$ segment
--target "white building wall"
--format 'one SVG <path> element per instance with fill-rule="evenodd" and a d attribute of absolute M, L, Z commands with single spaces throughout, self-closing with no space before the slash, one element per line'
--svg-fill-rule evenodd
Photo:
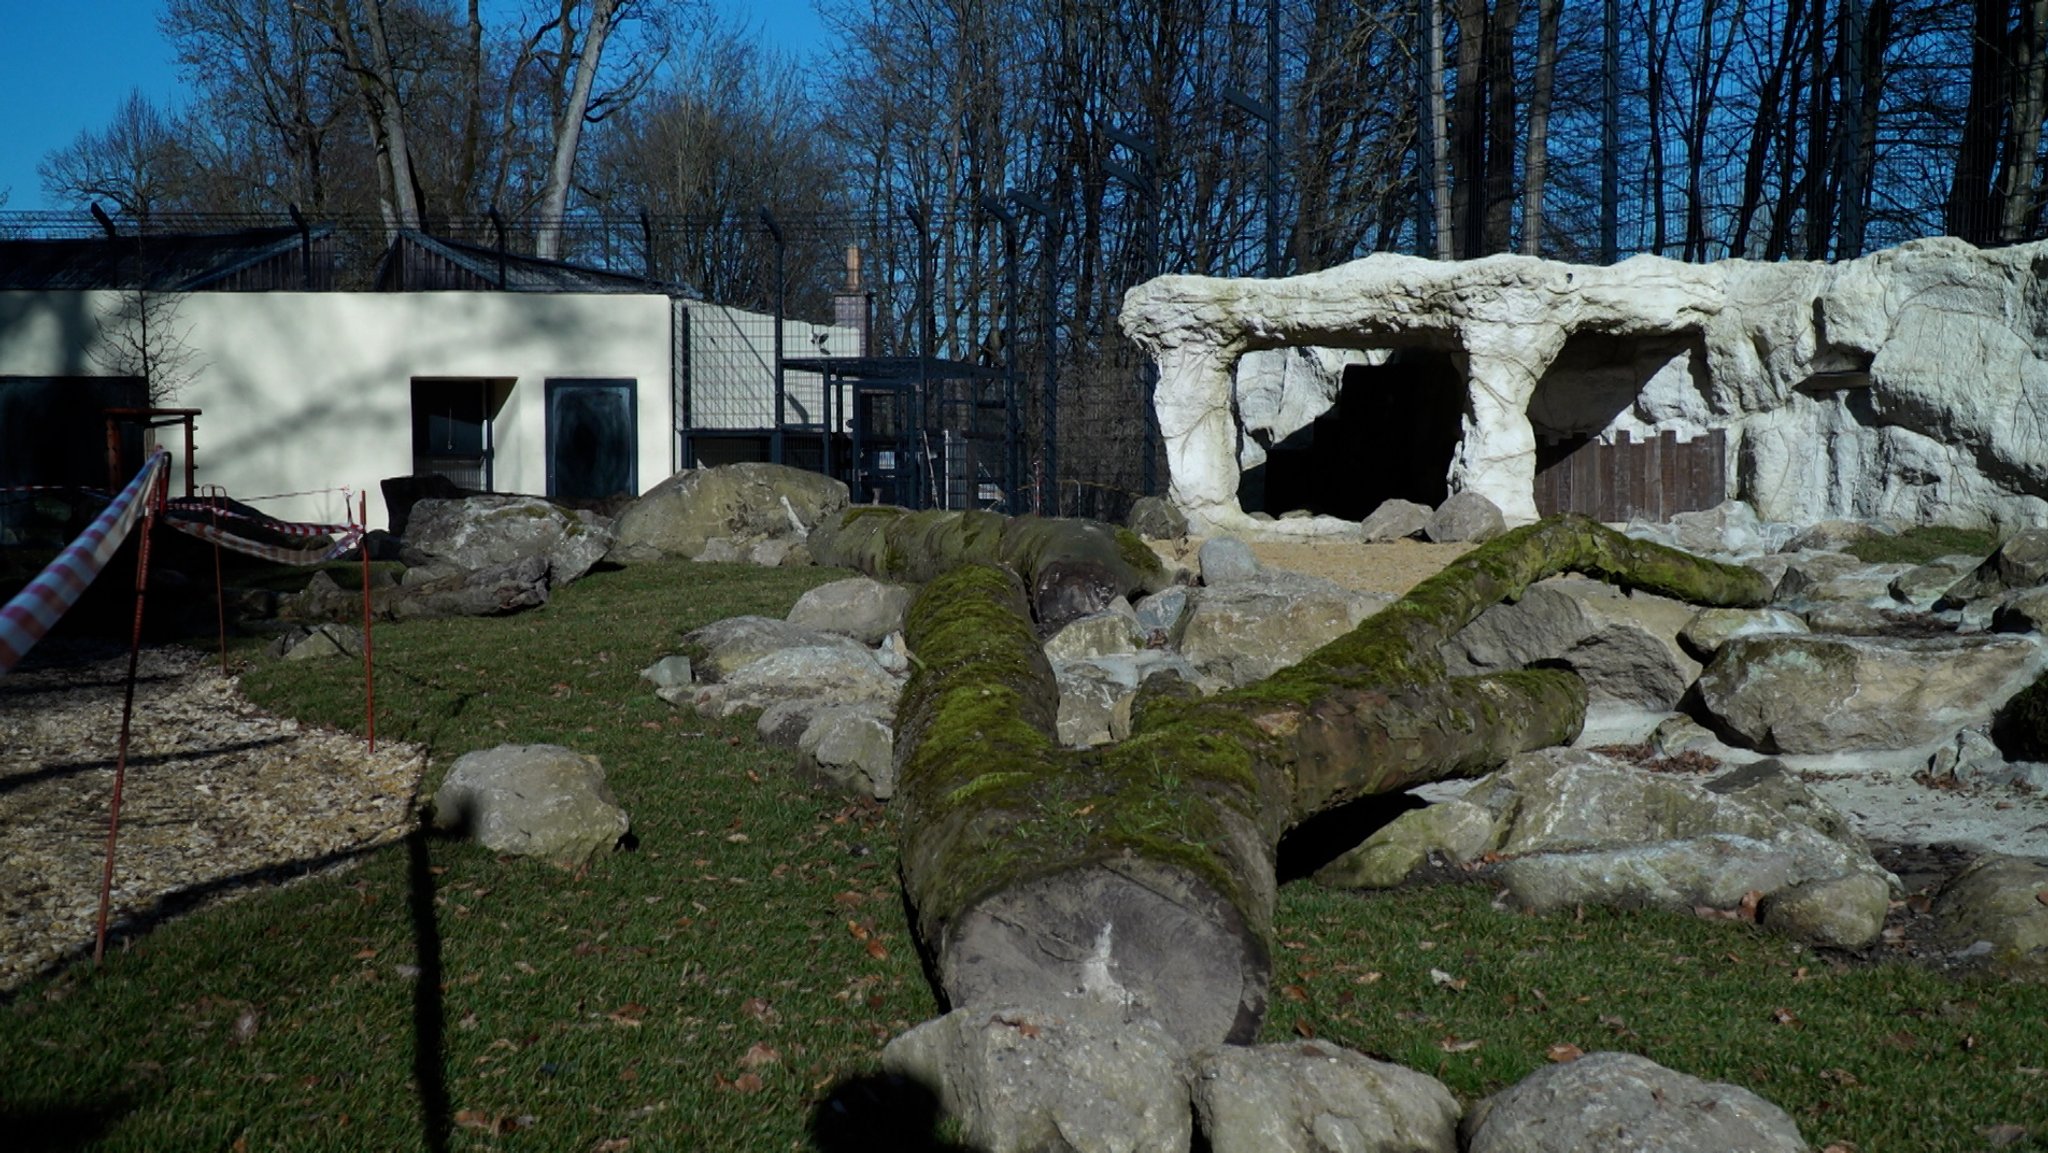
<path fill-rule="evenodd" d="M 661 296 L 476 293 L 389 293 L 198 293 L 182 298 L 173 316 L 192 352 L 188 382 L 169 403 L 203 410 L 196 431 L 197 484 L 222 486 L 236 499 L 298 493 L 253 503 L 275 517 L 336 523 L 350 519 L 341 488 L 368 493 L 371 526 L 388 523 L 377 482 L 412 472 L 411 381 L 421 377 L 480 377 L 512 380 L 510 395 L 494 421 L 496 491 L 545 493 L 545 382 L 550 378 L 630 378 L 636 381 L 638 485 L 643 492 L 671 474 L 670 301 Z M 0 375 L 107 375 L 92 350 L 102 338 L 98 320 L 116 309 L 123 293 L 0 293 Z"/>

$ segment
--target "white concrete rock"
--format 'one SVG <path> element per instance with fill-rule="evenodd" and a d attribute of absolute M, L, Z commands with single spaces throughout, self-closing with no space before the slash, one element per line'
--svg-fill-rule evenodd
<path fill-rule="evenodd" d="M 1273 280 L 1161 276 L 1128 293 L 1120 323 L 1159 365 L 1155 409 L 1165 441 L 1172 499 L 1199 535 L 1313 536 L 1352 531 L 1333 517 L 1257 523 L 1238 504 L 1238 482 L 1260 446 L 1328 410 L 1348 356 L 1363 364 L 1399 345 L 1446 352 L 1466 368 L 1465 431 L 1447 472 L 1452 491 L 1476 491 L 1497 503 L 1511 525 L 1536 518 L 1533 484 L 1538 437 L 1727 433 L 1731 487 L 1768 521 L 1810 523 L 1835 517 L 2016 527 L 2048 521 L 2048 297 L 2039 286 L 2048 242 L 1990 250 L 1935 237 L 1837 264 L 1731 260 L 1699 265 L 1642 255 L 1609 267 L 1579 266 L 1508 254 L 1450 263 L 1384 253 L 1313 274 Z"/>

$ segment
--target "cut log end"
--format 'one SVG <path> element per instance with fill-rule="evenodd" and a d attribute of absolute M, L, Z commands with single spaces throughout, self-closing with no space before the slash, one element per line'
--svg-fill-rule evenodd
<path fill-rule="evenodd" d="M 1219 1043 L 1250 1043 L 1263 1019 L 1270 971 L 1270 952 L 1265 942 L 1230 903 L 1184 872 L 1132 857 L 1075 868 L 1002 891 L 974 906 L 949 927 L 938 965 L 949 1000 L 956 1006 L 1000 1001 L 1054 1003 L 1085 997 L 1158 1022 L 1188 1048 Z"/>

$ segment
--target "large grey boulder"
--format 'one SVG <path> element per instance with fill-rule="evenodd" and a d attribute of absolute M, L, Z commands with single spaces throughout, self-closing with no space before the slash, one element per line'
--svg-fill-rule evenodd
<path fill-rule="evenodd" d="M 1066 747 L 1086 747 L 1124 738 L 1130 734 L 1132 701 L 1144 679 L 1161 671 L 1192 683 L 1200 679 L 1197 670 L 1180 655 L 1162 650 L 1146 650 L 1121 653 L 1107 653 L 1082 659 L 1052 661 L 1059 697 L 1056 719 L 1058 739 Z"/>
<path fill-rule="evenodd" d="M 1894 579 L 1889 589 L 1892 598 L 1905 608 L 1915 611 L 1926 611 L 1933 608 L 1946 592 L 1972 571 L 1980 562 L 1982 558 L 1960 555 L 1949 555 L 1912 567 Z"/>
<path fill-rule="evenodd" d="M 1230 687 L 1248 684 L 1296 662 L 1310 652 L 1351 630 L 1394 599 L 1386 595 L 1347 589 L 1326 580 L 1274 569 L 1237 584 L 1196 589 L 1179 640 L 1182 655 L 1199 669 L 1205 682 Z"/>
<path fill-rule="evenodd" d="M 1522 667 L 1543 660 L 1572 668 L 1586 681 L 1590 700 L 1665 711 L 1677 704 L 1701 668 L 1679 642 L 1679 636 L 1692 622 L 1698 610 L 1676 601 L 1647 594 L 1630 595 L 1605 582 L 1572 576 L 1550 579 L 1531 586 L 1517 603 L 1494 605 L 1443 647 L 1446 666 L 1455 675 Z"/>
<path fill-rule="evenodd" d="M 1251 580 L 1259 574 L 1260 566 L 1249 545 L 1236 537 L 1218 536 L 1204 541 L 1197 553 L 1203 585 L 1214 587 L 1240 583 Z"/>
<path fill-rule="evenodd" d="M 1679 633 L 1678 639 L 1688 652 L 1702 661 L 1710 661 L 1726 642 L 1738 637 L 1804 633 L 1811 631 L 1803 618 L 1785 609 L 1704 608 L 1699 610 Z"/>
<path fill-rule="evenodd" d="M 776 649 L 724 674 L 717 682 L 657 690 L 657 695 L 675 705 L 686 704 L 702 716 L 729 717 L 741 712 L 762 710 L 785 700 L 818 699 L 841 704 L 866 702 L 891 703 L 899 696 L 903 680 L 882 668 L 871 653 L 857 645 L 811 644 Z"/>
<path fill-rule="evenodd" d="M 1404 812 L 1372 833 L 1364 842 L 1337 857 L 1314 874 L 1317 882 L 1331 887 L 1369 889 L 1394 888 L 1406 882 L 1436 854 L 1455 864 L 1474 861 L 1493 848 L 1500 841 L 1494 815 L 1489 809 L 1458 797 Z"/>
<path fill-rule="evenodd" d="M 934 1089 L 943 1113 L 956 1121 L 968 1146 L 986 1153 L 1056 1153 L 1113 1150 L 1135 1153 L 1186 1153 L 1194 1134 L 1180 1043 L 1149 1018 L 1133 1019 L 1079 997 L 1068 1003 L 1050 1006 L 971 1004 L 920 1025 L 889 1042 L 882 1051 L 883 1069 Z"/>
<path fill-rule="evenodd" d="M 1552 749 L 1517 756 L 1502 770 L 1477 782 L 1464 800 L 1495 815 L 1495 836 L 1485 849 L 1506 855 L 1500 878 L 1520 906 L 1544 913 L 1582 905 L 1737 908 L 1753 892 L 1765 898 L 1763 924 L 1803 940 L 1854 947 L 1873 941 L 1881 931 L 1894 879 L 1877 864 L 1840 814 L 1810 792 L 1779 764 L 1739 769 L 1709 781 L 1642 772 L 1586 750 Z M 1800 887 L 1826 883 L 1824 903 L 1800 898 Z M 1782 894 L 1788 898 L 1774 910 L 1769 899 Z"/>
<path fill-rule="evenodd" d="M 1727 558 L 1752 558 L 1777 552 L 1796 531 L 1790 526 L 1763 522 L 1750 504 L 1739 500 L 1729 500 L 1711 509 L 1677 513 L 1664 523 L 1632 523 L 1626 528 L 1627 535 L 1660 543 L 1699 555 Z"/>
<path fill-rule="evenodd" d="M 1942 887 L 1931 908 L 1951 946 L 1966 956 L 1981 955 L 1997 969 L 2017 977 L 2048 978 L 2048 860 L 1992 854 L 1982 857 Z"/>
<path fill-rule="evenodd" d="M 564 868 L 577 869 L 613 848 L 630 827 L 629 818 L 608 787 L 599 758 L 555 745 L 504 745 L 459 756 L 433 799 L 433 827 L 465 834 L 493 852 L 538 857 Z"/>
<path fill-rule="evenodd" d="M 1955 583 L 1937 602 L 1936 607 L 1943 609 L 1960 608 L 1971 601 L 2037 587 L 2048 582 L 2048 528 L 2025 528 L 2014 534 L 1967 576 Z"/>
<path fill-rule="evenodd" d="M 413 506 L 407 523 L 404 556 L 408 564 L 446 564 L 471 572 L 500 567 L 535 555 L 547 558 L 547 579 L 552 587 L 561 587 L 580 577 L 607 553 L 613 542 L 609 521 L 592 513 L 566 511 L 539 497 L 508 495 L 485 495 L 456 499 L 423 499 Z"/>
<path fill-rule="evenodd" d="M 810 629 L 847 635 L 867 645 L 874 645 L 903 627 L 904 616 L 912 596 L 912 590 L 906 586 L 878 581 L 864 576 L 856 576 L 820 585 L 802 594 L 785 618 L 789 623 Z"/>
<path fill-rule="evenodd" d="M 1537 1070 L 1517 1084 L 1476 1104 L 1463 1123 L 1467 1153 L 1803 1153 L 1809 1148 L 1789 1114 L 1756 1094 L 1733 1084 L 1703 1081 L 1631 1053 L 1601 1052 Z"/>
<path fill-rule="evenodd" d="M 696 558 L 710 539 L 727 538 L 748 544 L 764 538 L 802 538 L 826 516 L 846 508 L 849 494 L 844 483 L 820 474 L 773 464 L 745 463 L 680 472 L 660 483 L 625 509 L 614 524 L 616 541 L 606 558 L 615 563 L 631 564 L 667 557 Z"/>
<path fill-rule="evenodd" d="M 1439 543 L 1456 542 L 1482 543 L 1505 532 L 1506 524 L 1501 508 L 1480 491 L 1466 490 L 1450 495 L 1433 513 L 1423 529 L 1423 535 L 1430 541 Z"/>
<path fill-rule="evenodd" d="M 2035 639 L 2009 636 L 1906 639 L 1810 635 L 1741 637 L 1725 643 L 1697 681 L 1699 701 L 1712 723 L 1733 741 L 1765 752 L 1808 753 L 1922 748 L 1984 718 L 2026 684 L 2040 668 L 2041 650 Z"/>
<path fill-rule="evenodd" d="M 848 705 L 829 705 L 816 711 L 796 741 L 800 769 L 811 776 L 841 789 L 884 802 L 893 798 L 895 782 L 892 718 L 894 709 L 887 703 L 870 701 Z"/>
<path fill-rule="evenodd" d="M 1146 496 L 1134 502 L 1126 524 L 1142 538 L 1150 540 L 1176 540 L 1187 536 L 1189 528 L 1187 518 L 1166 497 Z"/>
<path fill-rule="evenodd" d="M 849 636 L 783 620 L 751 615 L 724 619 L 688 632 L 681 641 L 684 652 L 691 660 L 697 681 L 716 682 L 729 677 L 734 671 L 773 652 L 798 647 L 836 648 L 851 654 L 868 654 L 865 646 Z"/>
<path fill-rule="evenodd" d="M 1435 510 L 1426 505 L 1398 498 L 1382 501 L 1360 524 L 1360 538 L 1369 543 L 1383 543 L 1397 540 L 1422 537 L 1426 533 Z"/>
<path fill-rule="evenodd" d="M 1119 597 L 1108 610 L 1080 617 L 1061 627 L 1045 640 L 1044 647 L 1048 659 L 1053 662 L 1085 660 L 1108 655 L 1133 653 L 1143 646 L 1147 638 L 1140 631 L 1137 613 Z"/>
<path fill-rule="evenodd" d="M 1372 1058 L 1318 1039 L 1302 1043 L 1207 1048 L 1192 1057 L 1190 1082 L 1197 1119 L 1211 1153 L 1458 1153 L 1457 1128 L 1463 1109 L 1442 1082 L 1419 1072 Z"/>
<path fill-rule="evenodd" d="M 1842 554 L 1824 553 L 1798 553 L 1774 592 L 1773 604 L 1792 607 L 1809 607 L 1826 604 L 1841 604 L 1875 608 L 1897 609 L 1899 604 L 1892 591 L 1894 583 L 1917 566 L 1903 563 L 1870 564 Z"/>
<path fill-rule="evenodd" d="M 376 619 L 405 620 L 505 614 L 545 604 L 550 597 L 548 556 L 532 555 L 471 572 L 452 566 L 433 566 L 430 576 L 374 587 L 371 598 L 371 613 Z M 305 590 L 278 603 L 278 616 L 290 620 L 360 622 L 364 611 L 361 587 L 342 588 L 324 571 L 312 576 Z"/>

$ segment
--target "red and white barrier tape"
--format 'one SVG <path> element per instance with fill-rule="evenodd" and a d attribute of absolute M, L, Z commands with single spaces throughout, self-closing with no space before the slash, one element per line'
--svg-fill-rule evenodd
<path fill-rule="evenodd" d="M 87 528 L 24 589 L 0 609 L 0 676 L 10 671 L 74 604 L 123 542 L 150 500 L 161 500 L 160 487 L 169 467 L 169 454 L 160 449 L 151 455 L 141 470 Z"/>
<path fill-rule="evenodd" d="M 166 518 L 166 524 L 180 531 L 240 553 L 279 563 L 304 566 L 323 563 L 338 558 L 354 549 L 363 534 L 358 526 L 337 526 L 318 535 L 334 535 L 335 541 L 331 546 L 296 549 L 262 543 L 234 535 L 209 523 L 175 518 Z"/>
<path fill-rule="evenodd" d="M 214 517 L 229 520 L 237 520 L 257 525 L 269 532 L 284 536 L 299 537 L 333 536 L 351 531 L 354 526 L 282 521 L 262 515 L 219 506 L 208 498 L 180 498 L 167 502 L 167 512 L 174 521 L 203 517 L 209 520 Z M 181 522 L 177 527 L 185 528 Z"/>

